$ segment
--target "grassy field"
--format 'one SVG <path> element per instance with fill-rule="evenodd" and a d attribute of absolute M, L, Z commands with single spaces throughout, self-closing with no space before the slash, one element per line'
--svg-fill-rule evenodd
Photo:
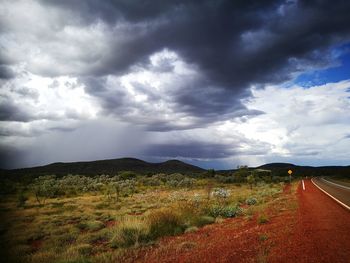
<path fill-rule="evenodd" d="M 192 179 L 191 183 L 177 184 L 163 182 L 153 186 L 143 180 L 134 179 L 135 183 L 132 187 L 132 191 L 119 188 L 113 192 L 107 187 L 102 187 L 98 190 L 73 191 L 69 190 L 57 195 L 43 197 L 43 192 L 33 190 L 29 187 L 15 194 L 3 195 L 0 207 L 2 218 L 0 228 L 2 243 L 3 259 L 8 258 L 8 262 L 120 262 L 125 253 L 157 242 L 163 236 L 180 235 L 185 232 L 195 231 L 207 224 L 212 224 L 228 217 L 244 216 L 250 218 L 258 211 L 262 210 L 282 192 L 285 183 L 272 183 L 268 184 L 261 182 L 251 186 L 247 184 L 223 184 L 214 179 Z M 262 216 L 258 219 L 263 223 L 268 219 Z"/>

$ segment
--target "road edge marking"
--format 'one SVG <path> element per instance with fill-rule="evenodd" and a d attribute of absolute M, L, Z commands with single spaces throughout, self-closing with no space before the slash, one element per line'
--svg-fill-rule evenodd
<path fill-rule="evenodd" d="M 305 191 L 305 187 L 304 180 L 302 180 L 302 186 L 304 191 Z"/>
<path fill-rule="evenodd" d="M 315 183 L 314 184 L 313 179 L 312 177 L 311 181 L 317 188 L 330 197 L 341 205 L 345 208 L 349 210 L 350 210 L 350 207 L 339 200 L 324 190 Z"/>
<path fill-rule="evenodd" d="M 333 184 L 339 187 L 346 188 L 344 189 L 350 190 L 350 187 L 345 186 L 337 183 L 332 182 L 326 179 L 325 180 L 322 176 L 321 180 L 325 181 L 331 184 Z"/>

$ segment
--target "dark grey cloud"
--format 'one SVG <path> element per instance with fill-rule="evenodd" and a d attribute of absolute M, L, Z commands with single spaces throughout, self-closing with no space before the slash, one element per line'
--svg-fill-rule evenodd
<path fill-rule="evenodd" d="M 180 157 L 184 158 L 188 158 L 207 159 L 205 158 L 214 159 L 227 158 L 237 153 L 229 145 L 223 144 L 211 143 L 199 142 L 195 142 L 180 143 L 151 145 L 149 148 L 145 150 L 144 154 L 150 156 L 161 157 L 176 158 Z"/>
<path fill-rule="evenodd" d="M 77 127 L 66 127 L 58 126 L 56 127 L 51 127 L 47 130 L 53 131 L 66 132 L 71 132 L 77 129 Z"/>
<path fill-rule="evenodd" d="M 147 142 L 149 135 L 131 126 L 108 120 L 98 119 L 100 120 L 88 121 L 84 123 L 72 130 L 65 129 L 55 126 L 47 129 L 52 132 L 43 133 L 36 137 L 31 141 L 27 141 L 28 138 L 17 138 L 9 145 L 5 144 L 3 138 L 0 137 L 0 168 L 9 168 L 42 165 L 54 162 L 63 161 L 61 162 L 92 160 L 119 158 L 127 156 L 137 156 L 143 151 L 144 145 Z M 2 131 L 0 128 L 0 135 Z"/>
<path fill-rule="evenodd" d="M 94 23 L 98 20 L 102 20 L 112 26 L 124 22 L 129 23 L 130 29 L 129 34 L 138 33 L 138 27 L 134 27 L 137 23 L 146 25 L 143 32 L 129 39 L 121 46 L 117 45 L 115 51 L 123 50 L 122 54 L 118 52 L 111 53 L 101 68 L 90 74 L 111 74 L 128 69 L 136 63 L 143 63 L 151 53 L 167 48 L 174 50 L 183 56 L 186 60 L 199 66 L 209 79 L 218 85 L 228 86 L 232 89 L 245 87 L 249 84 L 254 83 L 283 81 L 288 78 L 290 73 L 299 69 L 298 60 L 305 59 L 313 62 L 323 60 L 321 54 L 316 54 L 332 45 L 349 39 L 349 16 L 350 4 L 346 1 L 285 1 L 153 1 L 149 2 L 137 1 L 106 1 L 102 3 L 94 1 L 87 1 L 83 3 L 75 1 L 43 1 L 42 3 L 73 11 L 80 18 L 82 23 Z"/>
<path fill-rule="evenodd" d="M 85 118 L 83 116 L 73 109 L 67 110 L 62 114 L 55 112 L 41 112 L 36 111 L 35 107 L 29 106 L 24 103 L 19 102 L 15 103 L 8 98 L 3 98 L 3 101 L 0 102 L 0 121 L 17 122 L 29 122 L 37 120 L 47 120 L 56 121 L 72 119 L 73 120 L 81 120 Z M 37 98 L 37 93 L 28 93 L 26 97 L 31 97 L 35 99 Z M 25 93 L 27 92 L 24 88 L 23 92 Z"/>
<path fill-rule="evenodd" d="M 188 63 L 196 66 L 202 77 L 191 83 L 175 83 L 182 87 L 174 90 L 171 102 L 176 110 L 199 119 L 189 127 L 197 127 L 203 122 L 210 123 L 237 117 L 244 117 L 247 110 L 239 100 L 251 96 L 247 89 L 252 85 L 259 85 L 284 82 L 293 78 L 296 74 L 312 67 L 325 67 L 335 63 L 329 49 L 350 40 L 350 18 L 348 14 L 350 10 L 350 3 L 346 1 L 223 1 L 105 1 L 101 2 L 91 1 L 41 1 L 44 5 L 72 12 L 78 17 L 77 21 L 83 26 L 102 21 L 107 24 L 112 35 L 109 44 L 110 53 L 104 57 L 99 65 L 86 71 L 81 77 L 86 84 L 86 91 L 99 98 L 104 109 L 104 113 L 130 117 L 127 113 L 142 105 L 130 105 L 127 95 L 117 87 L 112 92 L 105 89 L 105 75 L 121 75 L 134 70 L 135 65 L 160 72 L 173 70 L 173 65 L 165 61 L 152 68 L 149 64 L 149 56 L 166 48 L 175 52 Z M 174 125 L 165 125 L 162 120 L 152 121 L 152 130 L 159 121 L 159 129 L 173 129 Z M 158 100 L 157 95 L 150 93 L 148 88 L 147 94 L 151 103 Z M 121 31 L 116 30 L 120 24 L 125 25 Z"/>
<path fill-rule="evenodd" d="M 0 121 L 12 121 L 27 122 L 33 120 L 33 116 L 30 114 L 26 112 L 22 108 L 10 101 L 5 101 L 0 103 Z"/>
<path fill-rule="evenodd" d="M 73 90 L 83 84 L 86 92 L 96 100 L 101 108 L 98 117 L 107 117 L 118 122 L 128 123 L 145 133 L 157 131 L 165 132 L 210 127 L 221 122 L 233 120 L 243 122 L 264 112 L 245 107 L 244 99 L 252 97 L 250 88 L 253 84 L 257 87 L 286 82 L 305 70 L 329 67 L 335 64 L 334 48 L 350 41 L 350 1 L 285 1 L 277 0 L 255 1 L 208 0 L 172 1 L 157 0 L 153 1 L 122 0 L 114 1 L 36 0 L 29 3 L 36 19 L 22 18 L 23 7 L 21 2 L 3 1 L 8 11 L 19 12 L 12 17 L 1 17 L 0 42 L 0 84 L 10 82 L 26 72 L 42 77 L 57 77 L 62 76 L 77 79 L 77 83 L 66 81 L 65 86 Z M 39 95 L 15 80 L 15 89 L 3 92 L 9 96 L 0 105 L 0 121 L 17 122 L 30 122 L 36 120 L 54 120 L 63 122 L 44 127 L 54 133 L 77 134 L 76 126 L 64 125 L 65 121 L 76 121 L 84 119 L 72 100 L 72 109 L 46 111 L 35 107 Z M 147 155 L 206 159 L 211 158 L 216 159 L 242 155 L 262 155 L 270 150 L 269 146 L 245 140 L 242 134 L 241 141 L 230 145 L 192 141 L 154 145 L 146 151 Z M 175 76 L 159 90 L 152 83 L 135 80 L 131 82 L 133 93 L 124 86 L 120 77 L 146 70 L 159 75 L 159 81 L 166 74 Z M 47 96 L 60 96 L 61 81 L 57 78 L 48 85 L 49 91 Z M 178 74 L 175 66 L 179 60 L 193 70 L 190 76 Z M 166 50 L 174 52 L 177 57 L 160 57 L 156 64 L 152 64 L 151 56 Z M 17 133 L 5 127 L 0 132 L 0 136 L 27 136 L 27 133 Z M 14 104 L 23 98 L 31 98 L 31 103 Z M 299 131 L 297 126 L 288 129 L 290 136 Z M 67 148 L 62 149 L 60 157 L 64 156 L 64 151 L 72 152 Z M 71 158 L 81 156 L 82 152 L 78 151 Z M 98 126 L 94 131 L 99 136 L 101 130 Z M 317 150 L 306 152 L 310 157 Z M 257 147 L 242 147 L 242 143 Z M 59 140 L 52 143 L 61 145 Z M 73 137 L 72 146 L 77 141 Z M 42 26 L 36 26 L 39 20 Z M 138 94 L 142 98 L 135 99 Z"/>
<path fill-rule="evenodd" d="M 151 55 L 165 49 L 173 51 L 187 63 L 194 66 L 201 77 L 195 81 L 174 83 L 174 92 L 169 94 L 173 100 L 164 102 L 178 111 L 198 119 L 191 126 L 199 126 L 205 118 L 207 123 L 244 116 L 246 110 L 240 100 L 251 95 L 248 90 L 249 86 L 284 82 L 294 77 L 298 73 L 311 67 L 325 67 L 335 62 L 329 49 L 350 40 L 349 16 L 350 4 L 346 1 L 282 1 L 278 0 L 258 1 L 232 1 L 228 0 L 214 1 L 209 0 L 197 1 L 92 1 L 64 1 L 39 1 L 43 7 L 55 10 L 61 16 L 56 25 L 50 28 L 51 32 L 43 32 L 45 36 L 41 42 L 57 41 L 54 32 L 60 33 L 67 26 L 86 28 L 102 21 L 105 25 L 104 32 L 108 37 L 96 40 L 107 45 L 95 54 L 88 42 L 84 45 L 75 39 L 71 40 L 79 52 L 71 53 L 73 49 L 61 54 L 50 45 L 43 45 L 44 52 L 61 65 L 49 67 L 33 66 L 34 71 L 43 75 L 50 71 L 49 75 L 71 74 L 81 79 L 86 85 L 86 92 L 98 98 L 104 110 L 103 114 L 111 114 L 130 117 L 129 113 L 143 105 L 130 105 L 124 91 L 116 86 L 113 91 L 105 89 L 106 79 L 108 75 L 118 76 L 135 71 L 135 68 L 142 68 L 158 72 L 172 72 L 175 66 L 168 60 L 161 61 L 155 66 L 151 66 L 148 59 Z M 151 103 L 163 99 L 148 89 L 144 91 Z M 136 88 L 142 89 L 140 84 L 134 83 Z M 162 119 L 151 122 L 162 123 Z M 54 81 L 49 87 L 56 86 Z M 73 63 L 78 66 L 69 67 Z"/>
<path fill-rule="evenodd" d="M 11 68 L 5 65 L 0 65 L 0 79 L 10 79 L 16 76 L 15 75 L 15 74 Z"/>
<path fill-rule="evenodd" d="M 228 94 L 224 88 L 212 87 L 207 86 L 206 80 L 201 79 L 195 80 L 191 83 L 181 83 L 181 81 L 171 84 L 164 96 L 156 91 L 150 86 L 137 82 L 132 82 L 133 89 L 143 95 L 147 96 L 147 101 L 143 104 L 132 101 L 130 96 L 119 81 L 107 88 L 107 77 L 87 77 L 79 80 L 84 84 L 86 91 L 99 99 L 103 110 L 100 114 L 104 116 L 109 114 L 127 122 L 144 125 L 148 131 L 163 131 L 187 129 L 202 127 L 220 121 L 236 118 L 247 118 L 263 114 L 263 112 L 257 110 L 247 109 L 240 100 L 241 97 L 250 95 L 249 91 L 244 90 L 239 93 Z M 161 111 L 169 111 L 172 113 L 190 117 L 192 120 L 184 124 L 177 122 L 176 118 L 166 118 L 165 115 L 169 113 Z M 155 105 L 160 103 L 164 103 L 168 106 L 164 109 L 154 107 L 144 107 L 142 106 Z"/>
<path fill-rule="evenodd" d="M 201 141 L 191 140 L 178 140 L 171 143 L 167 143 L 151 144 L 147 147 L 143 153 L 144 155 L 148 156 L 166 158 L 182 158 L 205 159 L 220 159 L 231 158 L 235 156 L 244 155 L 253 155 L 255 156 L 267 154 L 271 150 L 271 146 L 265 143 L 260 142 L 251 140 L 245 138 L 241 138 L 241 140 L 235 142 L 219 143 L 214 143 Z M 250 145 L 251 146 L 248 148 L 244 146 Z"/>
<path fill-rule="evenodd" d="M 18 167 L 18 165 L 23 165 L 23 159 L 25 159 L 25 157 L 26 153 L 25 153 L 19 149 L 18 148 L 0 145 L 0 168 L 3 169 L 10 169 L 16 167 Z"/>

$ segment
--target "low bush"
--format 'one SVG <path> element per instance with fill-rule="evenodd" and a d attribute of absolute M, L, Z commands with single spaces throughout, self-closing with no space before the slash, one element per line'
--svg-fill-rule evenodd
<path fill-rule="evenodd" d="M 201 227 L 208 224 L 211 224 L 215 222 L 215 218 L 210 216 L 198 216 L 200 217 L 195 217 L 192 223 L 192 225 L 199 227 Z"/>
<path fill-rule="evenodd" d="M 224 199 L 229 197 L 230 195 L 230 191 L 223 188 L 216 188 L 216 190 L 215 188 L 211 194 L 213 196 L 217 198 L 222 198 Z"/>
<path fill-rule="evenodd" d="M 185 228 L 183 221 L 180 215 L 174 211 L 169 209 L 159 209 L 161 210 L 157 210 L 150 213 L 147 218 L 147 222 L 149 227 L 150 235 L 153 239 L 155 239 L 162 236 L 166 236 L 179 234 L 183 232 Z"/>
<path fill-rule="evenodd" d="M 131 171 L 123 171 L 118 174 L 121 179 L 124 180 L 135 178 L 137 177 L 137 174 Z"/>
<path fill-rule="evenodd" d="M 257 199 L 253 197 L 250 197 L 246 199 L 245 203 L 248 205 L 253 205 L 257 204 L 258 200 Z"/>
<path fill-rule="evenodd" d="M 239 214 L 239 208 L 236 206 L 228 206 L 224 208 L 222 212 L 221 216 L 226 217 L 234 217 Z"/>
<path fill-rule="evenodd" d="M 220 217 L 218 216 L 227 217 L 234 217 L 238 215 L 242 212 L 240 208 L 236 205 L 224 206 L 218 205 L 214 205 L 210 207 L 208 213 L 213 217 Z"/>
<path fill-rule="evenodd" d="M 208 214 L 213 217 L 217 217 L 221 215 L 223 208 L 223 207 L 218 205 L 214 205 L 210 207 L 209 208 Z"/>
<path fill-rule="evenodd" d="M 26 202 L 28 199 L 28 197 L 24 195 L 23 191 L 21 191 L 18 196 L 17 201 L 17 207 L 24 207 Z"/>

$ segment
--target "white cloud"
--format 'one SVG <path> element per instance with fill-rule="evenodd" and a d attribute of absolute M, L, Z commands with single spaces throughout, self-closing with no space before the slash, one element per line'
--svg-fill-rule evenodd
<path fill-rule="evenodd" d="M 102 60 L 106 59 L 110 50 L 109 46 L 110 38 L 106 33 L 108 31 L 105 25 L 99 21 L 90 25 L 82 25 L 77 16 L 68 10 L 64 10 L 52 7 L 48 9 L 34 1 L 29 1 L 22 0 L 18 1 L 3 1 L 0 8 L 0 22 L 2 26 L 0 40 L 0 46 L 5 49 L 6 57 L 17 67 L 20 65 L 25 69 L 35 74 L 49 76 L 55 76 L 71 74 L 84 74 L 99 66 Z"/>
<path fill-rule="evenodd" d="M 276 155 L 292 159 L 301 156 L 310 156 L 316 159 L 320 158 L 338 160 L 347 160 L 350 146 L 350 140 L 343 139 L 350 129 L 350 106 L 349 93 L 350 81 L 343 81 L 336 83 L 331 83 L 324 85 L 311 87 L 307 89 L 298 86 L 294 86 L 289 88 L 281 88 L 277 86 L 269 86 L 264 89 L 252 89 L 253 94 L 253 98 L 245 102 L 247 107 L 257 109 L 265 112 L 266 114 L 258 116 L 238 125 L 237 129 L 244 134 L 247 138 L 254 139 L 270 144 L 272 147 L 272 151 L 266 154 L 264 158 L 268 159 L 270 155 Z"/>
<path fill-rule="evenodd" d="M 28 137 L 43 133 L 55 128 L 66 129 L 71 129 L 77 126 L 81 121 L 95 118 L 100 108 L 98 104 L 94 98 L 86 93 L 83 86 L 78 84 L 76 78 L 68 77 L 49 78 L 45 77 L 41 77 L 30 73 L 26 73 L 14 79 L 7 81 L 0 90 L 0 103 L 9 103 L 20 110 L 22 114 L 28 118 L 24 123 L 19 123 L 15 121 L 4 121 L 1 126 L 3 135 L 12 136 L 23 136 Z"/>
<path fill-rule="evenodd" d="M 264 114 L 245 119 L 238 118 L 208 126 L 203 129 L 194 129 L 186 131 L 177 131 L 166 133 L 161 136 L 157 135 L 158 140 L 165 142 L 179 142 L 189 140 L 225 144 L 235 153 L 231 156 L 217 161 L 225 167 L 233 167 L 237 164 L 245 164 L 253 166 L 260 165 L 267 162 L 294 162 L 298 164 L 315 165 L 348 164 L 349 157 L 350 141 L 347 137 L 350 129 L 350 103 L 349 94 L 350 80 L 307 88 L 296 86 L 288 88 L 282 88 L 278 86 L 268 86 L 263 89 L 252 88 L 253 97 L 243 102 L 248 108 L 264 111 Z"/>

